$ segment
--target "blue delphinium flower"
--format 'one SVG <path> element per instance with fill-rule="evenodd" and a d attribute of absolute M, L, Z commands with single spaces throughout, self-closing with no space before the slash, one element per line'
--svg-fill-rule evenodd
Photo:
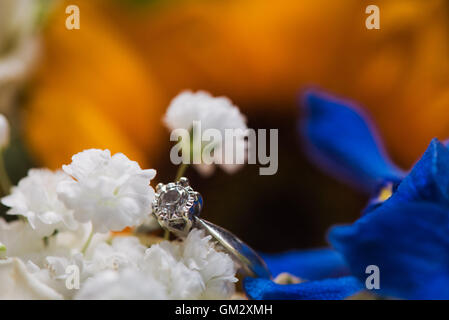
<path fill-rule="evenodd" d="M 449 154 L 449 150 L 435 138 L 421 159 L 414 167 L 411 172 L 399 185 L 396 192 L 381 205 L 363 216 L 353 224 L 348 226 L 333 227 L 329 234 L 329 241 L 345 258 L 353 274 L 360 279 L 366 278 L 365 269 L 369 264 L 379 266 L 381 279 L 379 294 L 408 299 L 449 299 Z"/>
<path fill-rule="evenodd" d="M 245 290 L 249 298 L 257 300 L 340 300 L 352 295 L 361 290 L 363 285 L 354 277 L 348 276 L 349 277 L 331 278 L 320 280 L 308 281 L 296 284 L 278 284 L 270 280 L 262 279 L 246 278 L 244 282 Z"/>
<path fill-rule="evenodd" d="M 342 255 L 333 249 L 325 248 L 300 251 L 292 251 L 280 254 L 262 255 L 274 278 L 285 272 L 308 281 L 294 284 L 277 284 L 270 280 L 258 278 L 246 278 L 244 282 L 244 287 L 247 294 L 251 299 L 268 299 L 272 300 L 279 299 L 339 300 L 354 294 L 362 289 L 362 284 L 354 277 L 350 276 L 350 271 Z"/>
<path fill-rule="evenodd" d="M 304 115 L 299 125 L 300 132 L 307 154 L 314 163 L 330 174 L 360 189 L 370 193 L 376 191 L 379 186 L 386 182 L 399 182 L 404 176 L 404 172 L 394 165 L 387 155 L 376 130 L 362 110 L 350 102 L 337 99 L 325 93 L 313 91 L 309 91 L 304 95 L 302 103 Z"/>
<path fill-rule="evenodd" d="M 321 281 L 307 275 L 307 262 L 297 262 L 303 258 L 300 254 L 267 258 L 268 267 L 277 268 L 282 267 L 293 274 L 304 273 L 303 277 L 312 281 L 291 285 L 279 285 L 263 279 L 246 279 L 245 288 L 249 297 L 257 299 L 265 298 L 298 299 L 332 298 L 337 299 L 344 298 L 364 288 L 367 265 L 377 265 L 380 271 L 380 287 L 375 293 L 389 297 L 412 299 L 449 299 L 449 150 L 436 139 L 432 140 L 426 152 L 407 175 L 393 164 L 386 154 L 376 132 L 363 114 L 352 104 L 317 91 L 308 91 L 304 97 L 305 116 L 300 126 L 301 134 L 304 139 L 308 155 L 322 168 L 336 177 L 370 193 L 374 199 L 365 211 L 363 216 L 351 225 L 331 227 L 328 240 L 336 251 L 328 250 L 342 257 L 341 264 L 335 265 L 320 275 Z M 342 277 L 322 279 L 339 273 L 334 270 L 344 270 L 344 265 L 351 271 Z M 314 259 L 318 271 L 326 259 Z"/>

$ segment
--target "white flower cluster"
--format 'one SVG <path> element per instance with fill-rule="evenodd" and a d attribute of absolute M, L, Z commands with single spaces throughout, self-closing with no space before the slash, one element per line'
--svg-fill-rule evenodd
<path fill-rule="evenodd" d="M 111 155 L 109 151 L 92 149 L 73 156 L 71 165 L 63 166 L 63 171 L 54 172 L 44 169 L 33 169 L 11 190 L 11 194 L 2 199 L 2 203 L 10 208 L 7 214 L 20 216 L 18 220 L 9 223 L 0 218 L 0 299 L 227 299 L 234 293 L 236 266 L 228 255 L 216 250 L 209 236 L 198 230 L 192 230 L 185 240 L 174 242 L 164 241 L 147 248 L 131 233 L 126 236 L 111 232 L 140 225 L 151 213 L 150 204 L 155 194 L 149 183 L 156 174 L 155 170 L 142 170 L 139 165 L 122 154 Z"/>
<path fill-rule="evenodd" d="M 73 156 L 71 164 L 63 166 L 63 170 L 73 178 L 59 183 L 57 192 L 60 198 L 68 208 L 72 209 L 77 220 L 81 222 L 91 221 L 95 232 L 119 231 L 128 226 L 134 226 L 141 223 L 151 212 L 151 202 L 154 197 L 154 190 L 149 186 L 150 180 L 155 177 L 156 171 L 152 169 L 142 170 L 136 161 L 131 161 L 123 154 L 119 153 L 112 156 L 108 150 L 100 150 L 92 149 Z"/>
<path fill-rule="evenodd" d="M 146 248 L 137 237 L 130 232 L 125 236 L 115 233 L 129 227 L 137 227 L 150 219 L 154 190 L 149 184 L 156 174 L 154 169 L 142 170 L 137 162 L 132 161 L 120 153 L 113 155 L 107 150 L 89 149 L 73 156 L 70 164 L 55 172 L 47 169 L 31 169 L 26 177 L 10 190 L 10 194 L 1 199 L 2 204 L 10 208 L 6 214 L 20 217 L 10 223 L 0 218 L 0 299 L 229 299 L 235 291 L 236 267 L 232 259 L 226 254 L 216 250 L 210 236 L 206 236 L 203 231 L 193 229 L 183 241 L 163 241 Z M 215 98 L 204 92 L 184 92 L 173 100 L 164 120 L 170 128 L 190 128 L 194 120 L 201 121 L 204 130 L 210 128 L 221 130 L 230 129 L 246 129 L 245 119 L 226 97 Z M 5 118 L 0 115 L 0 149 L 6 147 L 9 141 L 9 127 Z M 237 143 L 245 143 L 243 138 Z"/>
<path fill-rule="evenodd" d="M 116 238 L 109 249 L 98 247 L 94 251 L 91 264 L 86 272 L 90 272 L 89 268 L 98 268 L 102 270 L 86 281 L 83 287 L 75 297 L 79 299 L 223 299 L 228 298 L 234 293 L 235 273 L 235 264 L 227 254 L 216 251 L 210 241 L 210 236 L 205 237 L 202 231 L 194 229 L 182 243 L 164 241 L 147 249 L 139 245 L 135 238 Z"/>
<path fill-rule="evenodd" d="M 206 130 L 211 129 L 219 130 L 223 140 L 218 142 L 214 150 L 215 157 L 222 159 L 226 153 L 235 153 L 234 150 L 246 150 L 247 146 L 246 136 L 248 130 L 245 117 L 229 98 L 225 97 L 213 97 L 207 92 L 203 91 L 199 91 L 195 93 L 190 91 L 182 92 L 172 100 L 165 115 L 164 122 L 167 127 L 171 130 L 180 129 L 192 130 L 195 121 L 200 123 L 201 127 L 201 137 Z M 246 156 L 245 154 L 235 154 L 243 158 L 238 160 L 235 164 L 231 164 L 219 163 L 220 167 L 228 173 L 232 173 L 239 169 L 244 161 Z M 194 165 L 201 174 L 209 175 L 214 171 L 214 166 L 209 164 L 202 163 Z M 232 144 L 224 142 L 224 138 L 226 137 L 225 130 L 233 130 L 236 137 Z"/>
<path fill-rule="evenodd" d="M 79 226 L 73 216 L 73 212 L 65 206 L 63 202 L 59 200 L 56 191 L 58 185 L 64 181 L 71 181 L 70 177 L 61 171 L 53 172 L 46 169 L 32 169 L 28 172 L 28 176 L 22 179 L 17 186 L 12 188 L 12 193 L 2 199 L 2 203 L 6 206 L 11 208 L 7 213 L 11 215 L 20 215 L 26 218 L 32 228 L 42 237 L 52 235 L 57 230 L 61 231 L 66 230 L 75 230 Z"/>

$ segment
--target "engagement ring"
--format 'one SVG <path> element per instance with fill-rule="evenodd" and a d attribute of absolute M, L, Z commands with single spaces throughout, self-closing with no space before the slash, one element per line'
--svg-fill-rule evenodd
<path fill-rule="evenodd" d="M 197 192 L 192 189 L 187 178 L 183 177 L 176 182 L 165 184 L 159 183 L 156 188 L 156 194 L 153 203 L 153 213 L 162 228 L 171 232 L 180 237 L 185 237 L 192 228 L 196 228 L 205 230 L 207 234 L 211 235 L 239 265 L 249 276 L 270 279 L 271 275 L 265 263 L 255 251 L 229 231 L 203 219 L 200 216 L 203 204 L 202 196 Z"/>

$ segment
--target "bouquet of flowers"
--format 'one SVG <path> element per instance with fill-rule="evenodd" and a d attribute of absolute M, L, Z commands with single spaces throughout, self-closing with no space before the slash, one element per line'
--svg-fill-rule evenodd
<path fill-rule="evenodd" d="M 202 230 L 194 228 L 181 240 L 169 241 L 138 230 L 157 228 L 157 222 L 151 213 L 155 192 L 151 185 L 157 173 L 154 169 L 141 169 L 138 163 L 120 153 L 112 155 L 109 150 L 89 149 L 74 155 L 70 164 L 63 166 L 61 170 L 33 169 L 1 200 L 4 205 L 10 208 L 7 213 L 17 219 L 10 222 L 0 219 L 0 279 L 1 287 L 0 298 L 15 299 L 226 299 L 234 296 L 237 266 L 228 254 L 218 249 L 215 242 Z M 246 127 L 244 118 L 226 97 L 215 98 L 204 92 L 184 92 L 174 99 L 167 112 L 165 122 L 171 128 L 184 128 L 190 130 L 193 119 L 201 121 L 203 128 Z M 8 122 L 2 116 L 2 146 L 6 147 L 8 136 Z M 3 167 L 3 180 L 8 179 Z M 6 182 L 4 192 L 9 192 Z M 210 171 L 200 167 L 203 172 Z M 184 164 L 180 170 L 186 169 Z"/>
<path fill-rule="evenodd" d="M 221 2 L 175 1 L 164 7 L 155 1 L 80 1 L 24 0 L 0 0 L 0 200 L 4 207 L 0 219 L 0 299 L 379 299 L 449 299 L 449 142 L 428 136 L 446 136 L 448 129 L 444 113 L 447 108 L 448 38 L 448 3 L 444 1 L 383 1 L 366 7 L 362 2 L 292 1 L 281 5 L 274 1 L 238 0 Z M 299 129 L 284 141 L 284 159 L 289 158 L 281 183 L 265 185 L 281 200 L 264 211 L 262 222 L 279 233 L 272 245 L 293 246 L 281 236 L 292 229 L 289 239 L 296 240 L 302 200 L 322 214 L 330 212 L 327 200 L 333 198 L 346 212 L 338 196 L 317 185 L 314 174 L 299 182 L 297 178 L 309 167 L 295 162 L 289 142 L 299 138 L 303 153 L 316 167 L 357 190 L 368 203 L 352 224 L 331 226 L 325 247 L 274 254 L 257 253 L 230 232 L 207 221 L 199 215 L 203 205 L 201 194 L 190 186 L 187 177 L 193 168 L 202 176 L 211 176 L 218 167 L 229 174 L 257 160 L 265 166 L 258 173 L 270 175 L 277 172 L 277 131 L 294 127 L 292 96 L 301 90 Z M 169 98 L 183 88 L 197 87 L 224 92 L 240 104 L 257 107 L 259 113 L 280 112 L 283 123 L 270 131 L 270 152 L 276 159 L 272 164 L 266 143 L 261 149 L 258 142 L 266 138 L 266 129 L 256 135 L 237 106 L 226 97 L 215 97 L 205 91 L 181 91 L 164 110 Z M 372 109 L 389 139 L 395 156 L 421 151 L 422 156 L 406 171 L 391 159 L 370 117 L 354 102 L 327 93 L 332 90 L 358 99 Z M 170 161 L 179 167 L 171 182 L 162 181 L 145 161 L 161 150 L 163 126 L 156 127 L 160 121 L 170 130 Z M 28 157 L 8 154 L 23 143 L 14 139 L 20 131 L 31 154 L 47 168 L 35 168 L 27 163 L 20 175 L 4 159 L 20 162 Z M 37 60 L 40 67 L 31 91 L 21 91 Z M 373 29 L 361 24 L 365 13 L 377 21 Z M 293 206 L 284 191 L 291 195 L 302 194 Z M 152 6 L 145 15 L 134 15 L 145 5 Z M 310 235 L 306 226 L 296 245 Z M 320 215 L 311 222 L 328 227 Z M 311 83 L 326 89 L 303 89 Z M 42 42 L 41 29 L 47 28 Z"/>

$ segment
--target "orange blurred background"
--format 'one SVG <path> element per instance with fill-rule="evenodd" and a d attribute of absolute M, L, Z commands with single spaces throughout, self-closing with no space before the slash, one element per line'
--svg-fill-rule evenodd
<path fill-rule="evenodd" d="M 350 221 L 357 217 L 366 199 L 352 190 L 321 174 L 301 154 L 296 132 L 298 94 L 307 86 L 318 86 L 333 93 L 355 100 L 368 109 L 386 142 L 387 148 L 397 163 L 407 168 L 421 155 L 432 137 L 449 138 L 449 3 L 442 0 L 378 0 L 374 1 L 344 0 L 336 1 L 320 0 L 71 0 L 57 4 L 44 27 L 42 56 L 30 85 L 25 107 L 21 111 L 25 143 L 35 164 L 55 168 L 69 162 L 71 155 L 87 148 L 108 148 L 114 152 L 122 152 L 145 167 L 157 168 L 160 181 L 172 179 L 176 170 L 169 162 L 169 135 L 161 120 L 170 99 L 184 89 L 205 89 L 216 95 L 227 95 L 247 115 L 250 128 L 279 128 L 279 172 L 275 176 L 261 177 L 254 165 L 230 177 L 222 173 L 205 180 L 191 170 L 187 173 L 204 194 L 210 220 L 229 228 L 260 250 L 271 251 L 325 244 L 324 233 L 328 226 L 337 222 Z M 65 8 L 70 3 L 80 7 L 81 30 L 67 30 Z M 367 30 L 365 7 L 375 3 L 380 9 L 380 30 Z M 273 224 L 273 217 L 280 214 L 290 223 Z"/>

